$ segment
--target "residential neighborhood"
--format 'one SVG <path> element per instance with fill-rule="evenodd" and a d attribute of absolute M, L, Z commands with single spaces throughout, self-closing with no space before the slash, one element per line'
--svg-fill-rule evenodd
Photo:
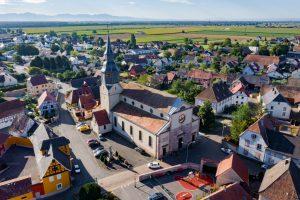
<path fill-rule="evenodd" d="M 64 21 L 60 20 L 3 22 L 0 14 L 0 200 L 15 199 L 95 200 L 99 199 L 112 200 L 158 200 L 162 199 L 175 200 L 296 200 L 300 198 L 300 23 L 267 21 L 216 21 L 208 23 L 200 21 L 152 22 L 126 19 L 103 24 L 90 19 L 95 15 L 80 15 L 91 20 Z M 195 0 L 180 3 L 193 5 Z M 162 1 L 176 5 L 178 1 Z M 139 6 L 137 2 L 130 2 L 130 6 Z M 58 15 L 44 15 L 52 19 Z M 28 3 L 35 6 L 46 3 Z M 8 6 L 8 0 L 0 4 Z M 69 14 L 70 19 L 78 16 Z M 237 30 L 243 34 L 238 36 Z"/>

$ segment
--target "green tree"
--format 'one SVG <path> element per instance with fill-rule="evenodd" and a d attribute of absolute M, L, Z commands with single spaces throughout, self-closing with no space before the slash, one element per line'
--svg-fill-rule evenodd
<path fill-rule="evenodd" d="M 136 48 L 136 38 L 134 34 L 131 34 L 131 37 L 129 47 L 132 49 Z"/>
<path fill-rule="evenodd" d="M 37 75 L 42 74 L 42 70 L 40 68 L 36 67 L 30 67 L 29 70 L 29 74 L 32 75 Z"/>
<path fill-rule="evenodd" d="M 43 68 L 43 61 L 41 57 L 39 56 L 37 56 L 31 61 L 30 66 L 33 67 Z"/>
<path fill-rule="evenodd" d="M 205 130 L 208 130 L 214 126 L 215 122 L 215 116 L 212 108 L 212 104 L 208 101 L 205 101 L 203 105 L 199 107 L 198 115 L 200 118 L 201 125 L 199 126 Z"/>
<path fill-rule="evenodd" d="M 95 183 L 88 183 L 84 185 L 80 188 L 79 195 L 79 200 L 94 200 L 101 199 L 102 197 L 101 193 L 101 189 L 99 185 Z"/>
<path fill-rule="evenodd" d="M 17 64 L 22 64 L 23 62 L 23 60 L 21 56 L 19 55 L 14 55 L 13 58 L 14 62 L 19 63 Z"/>
<path fill-rule="evenodd" d="M 209 44 L 208 43 L 208 39 L 209 38 L 205 37 L 203 43 L 205 45 Z"/>
<path fill-rule="evenodd" d="M 72 45 L 68 43 L 68 45 L 67 43 L 64 47 L 64 49 L 67 53 L 67 55 L 70 55 L 71 51 L 73 51 L 73 46 Z"/>
<path fill-rule="evenodd" d="M 146 85 L 149 81 L 149 75 L 147 74 L 143 75 L 142 75 L 138 78 L 137 82 L 141 84 Z"/>
<path fill-rule="evenodd" d="M 52 44 L 51 46 L 51 50 L 54 54 L 55 53 L 60 50 L 60 47 L 56 44 Z"/>
<path fill-rule="evenodd" d="M 37 55 L 39 54 L 39 50 L 35 47 L 33 45 L 25 44 L 21 44 L 17 46 L 16 45 L 16 50 L 19 55 L 24 56 L 30 56 Z"/>
<path fill-rule="evenodd" d="M 231 47 L 232 46 L 232 42 L 230 38 L 225 38 L 224 43 L 223 41 L 223 46 Z"/>
<path fill-rule="evenodd" d="M 163 56 L 166 58 L 170 58 L 171 56 L 171 52 L 167 51 L 164 51 Z"/>
<path fill-rule="evenodd" d="M 250 43 L 250 46 L 260 47 L 258 46 L 260 45 L 258 40 L 254 40 Z"/>
<path fill-rule="evenodd" d="M 238 143 L 240 134 L 244 131 L 252 124 L 253 124 L 256 119 L 257 118 L 255 118 L 258 112 L 259 111 L 254 108 L 250 108 L 249 104 L 245 104 L 241 106 L 233 113 L 233 116 L 232 125 L 230 129 L 231 135 L 232 140 L 236 143 Z"/>
<path fill-rule="evenodd" d="M 275 46 L 274 46 L 271 51 L 273 55 L 279 56 L 283 55 L 287 55 L 287 54 L 289 51 L 289 45 L 285 44 L 279 44 Z"/>
<path fill-rule="evenodd" d="M 52 37 L 57 37 L 57 33 L 55 31 L 51 30 L 49 33 L 49 36 Z"/>
<path fill-rule="evenodd" d="M 267 46 L 263 46 L 259 48 L 259 55 L 263 55 L 268 56 L 270 55 L 270 52 Z"/>

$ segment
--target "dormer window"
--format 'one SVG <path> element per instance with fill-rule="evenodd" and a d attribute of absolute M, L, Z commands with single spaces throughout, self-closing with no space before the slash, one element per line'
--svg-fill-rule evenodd
<path fill-rule="evenodd" d="M 252 134 L 251 137 L 254 141 L 257 137 L 255 134 Z"/>
<path fill-rule="evenodd" d="M 140 107 L 142 110 L 144 108 L 142 104 L 141 103 Z"/>
<path fill-rule="evenodd" d="M 132 103 L 133 107 L 135 104 L 133 100 Z"/>
<path fill-rule="evenodd" d="M 127 100 L 128 99 L 124 98 L 124 102 L 127 102 Z"/>
<path fill-rule="evenodd" d="M 160 117 L 162 117 L 163 119 L 164 116 L 162 112 L 160 115 Z"/>

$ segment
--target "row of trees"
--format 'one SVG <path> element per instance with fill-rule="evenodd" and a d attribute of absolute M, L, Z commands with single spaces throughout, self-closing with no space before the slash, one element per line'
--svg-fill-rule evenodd
<path fill-rule="evenodd" d="M 19 55 L 24 56 L 30 56 L 37 55 L 39 54 L 39 50 L 35 47 L 33 45 L 25 44 L 21 44 L 17 46 L 16 45 L 16 50 Z"/>
<path fill-rule="evenodd" d="M 33 67 L 37 67 L 43 69 L 45 69 L 51 71 L 60 71 L 69 70 L 71 69 L 71 65 L 67 57 L 65 56 L 58 56 L 49 58 L 47 57 L 42 58 L 39 56 L 37 56 L 31 61 L 30 66 Z"/>

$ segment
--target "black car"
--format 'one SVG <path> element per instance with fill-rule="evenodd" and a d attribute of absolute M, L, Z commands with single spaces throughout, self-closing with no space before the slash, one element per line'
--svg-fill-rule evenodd
<path fill-rule="evenodd" d="M 148 197 L 148 200 L 166 200 L 167 198 L 161 193 L 155 193 L 153 194 Z"/>

